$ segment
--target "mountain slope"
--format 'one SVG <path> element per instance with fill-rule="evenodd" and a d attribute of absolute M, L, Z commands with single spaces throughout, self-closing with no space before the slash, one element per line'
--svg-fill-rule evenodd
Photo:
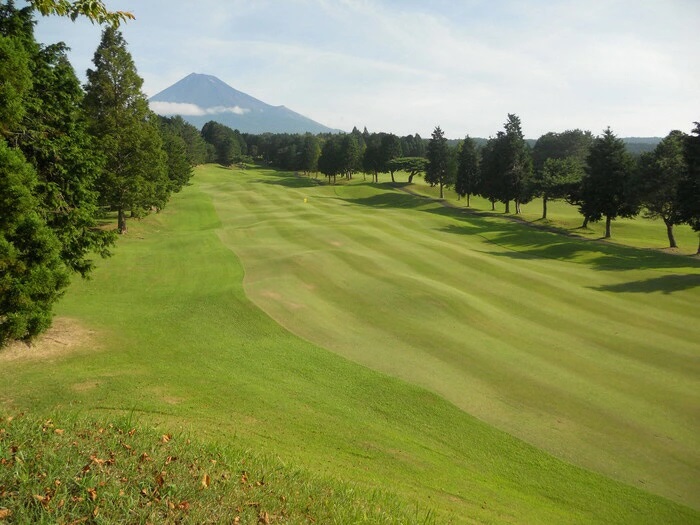
<path fill-rule="evenodd" d="M 283 106 L 272 106 L 234 88 L 214 76 L 192 73 L 149 99 L 151 110 L 162 115 L 180 115 L 187 121 L 200 128 L 208 121 L 213 120 L 242 132 L 253 133 L 271 132 L 276 133 L 319 133 L 337 131 L 310 119 Z"/>

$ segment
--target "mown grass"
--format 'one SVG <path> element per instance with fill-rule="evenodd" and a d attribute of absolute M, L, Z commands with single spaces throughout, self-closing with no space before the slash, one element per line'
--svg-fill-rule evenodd
<path fill-rule="evenodd" d="M 661 219 L 647 220 L 641 212 L 636 218 L 619 218 L 612 222 L 612 237 L 605 242 L 640 248 L 663 250 L 679 254 L 691 255 L 696 254 L 698 247 L 698 235 L 689 225 L 678 225 L 674 227 L 674 234 L 679 248 L 670 250 L 665 225 Z M 562 200 L 548 201 L 547 219 L 542 219 L 542 199 L 538 198 L 526 204 L 522 204 L 522 214 L 506 216 L 531 224 L 536 227 L 555 228 L 565 233 L 592 240 L 602 240 L 605 232 L 604 221 L 589 223 L 586 229 L 582 227 L 583 218 L 575 207 Z M 467 208 L 465 199 L 460 199 L 452 189 L 446 189 L 444 194 L 446 202 L 451 206 L 467 209 L 480 213 L 497 216 L 504 216 L 504 205 L 496 202 L 496 210 L 492 211 L 490 202 L 478 196 L 470 198 L 470 207 Z M 409 191 L 435 198 L 439 197 L 439 188 L 427 186 L 421 177 L 416 177 L 411 185 L 399 183 L 399 186 Z M 511 211 L 515 210 L 511 201 Z M 399 176 L 400 181 L 407 178 Z"/>
<path fill-rule="evenodd" d="M 309 340 L 356 361 L 435 391 L 467 412 L 572 462 L 698 507 L 700 456 L 697 446 L 700 424 L 696 416 L 700 402 L 699 319 L 700 262 L 693 258 L 566 237 L 496 217 L 469 214 L 429 199 L 358 181 L 329 186 L 307 181 L 307 187 L 289 187 L 290 173 L 232 173 L 230 183 L 212 182 L 204 174 L 200 180 L 223 218 L 222 239 L 238 253 L 246 269 L 245 287 L 249 296 L 282 325 Z"/>
<path fill-rule="evenodd" d="M 57 312 L 78 320 L 96 333 L 80 350 L 39 359 L 3 361 L 0 402 L 7 413 L 84 413 L 103 426 L 119 414 L 137 413 L 140 421 L 169 433 L 190 435 L 200 442 L 275 456 L 281 462 L 361 487 L 361 491 L 390 490 L 418 520 L 433 509 L 436 522 L 587 523 L 688 523 L 700 521 L 691 499 L 679 492 L 680 504 L 564 462 L 469 415 L 467 409 L 509 416 L 502 407 L 513 403 L 514 425 L 551 437 L 551 417 L 562 417 L 559 433 L 581 416 L 550 394 L 576 398 L 560 385 L 534 397 L 551 399 L 551 407 L 536 407 L 528 395 L 538 369 L 556 377 L 545 356 L 538 359 L 490 344 L 471 359 L 474 380 L 460 374 L 459 362 L 465 358 L 434 335 L 453 333 L 457 341 L 469 341 L 451 327 L 453 313 L 463 314 L 458 300 L 440 295 L 455 285 L 422 275 L 421 265 L 467 271 L 466 283 L 507 278 L 498 294 L 521 293 L 506 286 L 512 280 L 541 281 L 530 266 L 536 260 L 552 276 L 575 274 L 538 256 L 523 265 L 502 257 L 493 241 L 471 246 L 475 258 L 457 258 L 450 250 L 465 240 L 460 220 L 404 199 L 413 197 L 364 185 L 333 188 L 266 170 L 231 171 L 209 166 L 198 169 L 196 179 L 164 212 L 133 224 L 112 258 L 101 263 L 90 282 L 75 282 Z M 413 384 L 356 364 L 292 334 L 250 301 L 242 285 L 245 276 L 246 290 L 265 306 L 283 305 L 285 324 L 299 334 L 313 322 L 334 351 L 349 336 L 354 359 L 377 358 L 374 368 L 402 377 L 409 366 L 423 375 Z M 630 398 L 648 387 L 662 402 L 666 378 L 679 379 L 666 396 L 685 390 L 690 380 L 675 371 L 674 350 L 643 363 L 612 357 L 651 374 L 650 380 L 630 392 Z M 615 261 L 615 253 L 589 253 L 583 248 L 570 256 L 587 264 Z M 488 294 L 466 302 L 476 320 L 493 312 Z M 459 408 L 442 398 L 460 390 L 473 406 Z M 584 270 L 592 287 L 622 282 L 609 273 L 602 283 L 590 270 Z M 664 446 L 657 447 L 672 474 L 679 469 Z M 683 441 L 678 449 L 694 473 L 694 456 Z M 606 434 L 604 418 L 596 435 L 616 441 L 616 431 Z M 599 442 L 601 459 L 610 457 L 606 442 Z M 397 335 L 375 330 L 380 320 Z M 675 306 L 679 311 L 692 300 L 680 297 Z M 572 365 L 595 363 L 585 355 Z M 351 504 L 349 499 L 331 499 L 341 507 Z M 588 312 L 584 306 L 570 305 L 571 312 Z M 529 316 L 519 322 L 526 333 Z M 498 234 L 481 229 L 482 238 Z M 425 343 L 422 355 L 413 349 Z M 490 264 L 499 270 L 490 276 Z"/>
<path fill-rule="evenodd" d="M 0 521 L 19 523 L 205 523 L 258 524 L 293 523 L 434 523 L 429 512 L 421 516 L 387 494 L 321 479 L 307 472 L 291 468 L 275 458 L 240 449 L 202 444 L 184 435 L 163 434 L 134 418 L 124 417 L 101 422 L 59 413 L 55 419 L 38 419 L 25 416 L 0 418 Z"/>

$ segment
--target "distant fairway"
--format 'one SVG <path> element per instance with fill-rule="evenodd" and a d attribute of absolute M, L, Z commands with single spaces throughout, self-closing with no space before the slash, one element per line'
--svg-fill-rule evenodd
<path fill-rule="evenodd" d="M 436 509 L 436 523 L 700 523 L 698 433 L 698 292 L 700 265 L 692 259 L 566 239 L 492 218 L 472 218 L 422 198 L 367 184 L 327 186 L 291 175 L 258 169 L 234 171 L 206 165 L 197 169 L 193 186 L 185 188 L 163 212 L 131 225 L 112 259 L 101 262 L 91 282 L 76 281 L 57 309 L 64 326 L 76 326 L 77 347 L 30 358 L 0 353 L 0 412 L 86 412 L 93 417 L 132 414 L 149 425 L 185 429 L 202 440 L 277 455 L 280 461 L 368 488 L 395 492 L 408 509 Z M 567 460 L 560 462 L 536 446 Z M 525 439 L 530 446 L 493 426 Z"/>
<path fill-rule="evenodd" d="M 425 199 L 363 183 L 329 186 L 277 172 L 233 172 L 226 184 L 216 174 L 203 189 L 209 193 L 223 222 L 221 237 L 243 260 L 246 293 L 283 326 L 311 341 L 371 367 L 431 389 L 468 412 L 565 459 L 672 498 L 700 507 L 700 322 L 700 263 L 694 259 L 570 239 L 493 218 L 469 216 Z"/>

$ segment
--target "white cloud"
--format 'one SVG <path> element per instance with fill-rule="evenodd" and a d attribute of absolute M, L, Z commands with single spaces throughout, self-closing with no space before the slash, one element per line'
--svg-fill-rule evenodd
<path fill-rule="evenodd" d="M 151 110 L 156 113 L 162 115 L 202 116 L 229 113 L 240 115 L 250 112 L 250 109 L 244 108 L 237 106 L 229 107 L 219 106 L 204 108 L 194 104 L 186 103 L 180 103 L 156 101 L 151 101 L 149 104 Z"/>

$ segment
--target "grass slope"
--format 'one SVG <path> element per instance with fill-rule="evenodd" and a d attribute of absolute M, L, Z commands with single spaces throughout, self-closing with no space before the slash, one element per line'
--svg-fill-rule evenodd
<path fill-rule="evenodd" d="M 44 359 L 14 359 L 1 362 L 0 404 L 8 414 L 20 411 L 71 413 L 88 412 L 91 417 L 112 418 L 113 413 L 135 413 L 149 423 L 190 433 L 200 441 L 277 454 L 282 462 L 296 464 L 370 489 L 391 489 L 411 507 L 437 509 L 437 522 L 590 523 L 699 523 L 698 511 L 561 461 L 482 422 L 426 390 L 356 364 L 295 336 L 264 314 L 247 298 L 242 286 L 243 268 L 231 248 L 249 256 L 255 245 L 259 257 L 274 262 L 343 252 L 336 243 L 362 243 L 382 233 L 382 228 L 362 228 L 370 213 L 388 211 L 359 205 L 349 199 L 376 198 L 377 189 L 358 186 L 359 195 L 338 197 L 344 188 L 313 188 L 312 201 L 304 205 L 298 179 L 257 171 L 236 174 L 209 166 L 198 170 L 195 185 L 176 196 L 168 210 L 133 225 L 112 259 L 102 262 L 90 282 L 76 282 L 60 305 L 59 315 L 72 317 L 96 333 L 94 342 L 78 351 Z M 453 307 L 424 286 L 431 281 L 417 274 L 412 282 L 425 281 L 413 307 L 414 323 L 429 305 L 436 320 Z M 271 299 L 297 312 L 290 318 L 300 325 L 313 315 L 314 301 L 305 308 L 304 297 L 285 297 L 286 289 L 273 287 Z M 376 353 L 403 366 L 400 353 L 391 357 L 369 327 L 355 336 L 366 354 Z M 357 276 L 350 270 L 357 261 L 364 270 L 387 262 L 379 253 L 376 259 L 333 260 L 334 274 L 346 280 Z M 332 309 L 337 318 L 324 317 L 341 333 L 357 325 L 352 304 L 342 303 Z M 417 225 L 426 217 L 455 222 L 454 218 L 405 210 L 395 219 Z M 434 237 L 451 236 L 455 233 L 435 231 L 412 239 L 414 254 L 425 251 Z M 325 249 L 303 246 L 305 237 L 319 244 L 317 228 L 335 227 Z M 392 298 L 375 286 L 359 294 L 366 304 L 370 295 L 388 308 Z M 396 276 L 408 272 L 413 257 L 392 261 Z M 324 297 L 325 272 L 308 281 Z M 437 357 L 415 365 L 426 370 L 443 359 Z M 340 280 L 341 289 L 350 290 L 363 284 Z M 287 251 L 290 242 L 301 243 L 302 252 Z M 404 338 L 418 337 L 417 325 Z M 497 267 L 508 259 L 490 258 Z M 292 272 L 293 267 L 279 266 L 278 271 Z M 441 346 L 427 347 L 438 356 Z M 321 207 L 308 206 L 317 200 L 326 204 Z"/>
<path fill-rule="evenodd" d="M 210 194 L 223 221 L 221 238 L 239 255 L 246 270 L 245 284 L 248 295 L 277 321 L 300 336 L 358 362 L 435 391 L 468 412 L 565 459 L 700 508 L 700 453 L 698 449 L 700 393 L 700 300 L 700 264 L 696 259 L 573 239 L 530 228 L 495 217 L 469 215 L 426 199 L 359 182 L 347 185 L 325 186 L 286 173 L 234 173 L 226 183 L 213 173 L 210 186 L 202 176 L 202 188 Z"/>

